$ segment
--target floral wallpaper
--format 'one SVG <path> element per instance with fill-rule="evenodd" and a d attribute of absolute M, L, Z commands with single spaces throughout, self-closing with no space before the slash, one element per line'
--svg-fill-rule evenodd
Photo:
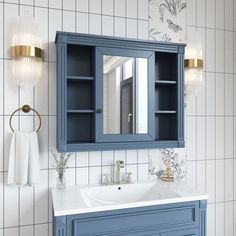
<path fill-rule="evenodd" d="M 165 41 L 182 42 L 186 42 L 186 0 L 149 0 L 149 39 L 154 40 Z"/>
<path fill-rule="evenodd" d="M 157 178 L 160 179 L 164 173 L 167 164 L 169 165 L 172 171 L 174 177 L 174 181 L 177 182 L 186 182 L 186 152 L 184 148 L 178 148 L 176 149 L 158 149 L 154 151 L 155 152 L 150 151 L 149 156 L 149 170 L 150 178 L 153 179 Z"/>

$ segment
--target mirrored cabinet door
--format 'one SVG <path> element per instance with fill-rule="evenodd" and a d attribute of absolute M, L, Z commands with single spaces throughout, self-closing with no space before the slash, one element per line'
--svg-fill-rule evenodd
<path fill-rule="evenodd" d="M 138 58 L 104 55 L 103 58 L 103 134 L 135 134 L 148 133 L 148 72 L 147 68 L 148 64 L 147 58 Z"/>
<path fill-rule="evenodd" d="M 147 141 L 154 140 L 154 100 L 154 52 L 146 51 L 141 51 L 127 50 L 112 48 L 107 48 L 100 47 L 96 49 L 96 64 L 99 64 L 96 69 L 96 93 L 98 97 L 96 100 L 96 119 L 98 122 L 96 133 L 96 142 L 133 141 Z"/>

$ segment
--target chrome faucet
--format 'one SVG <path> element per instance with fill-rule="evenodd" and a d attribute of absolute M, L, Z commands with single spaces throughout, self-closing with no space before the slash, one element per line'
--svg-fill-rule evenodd
<path fill-rule="evenodd" d="M 121 169 L 125 168 L 124 167 L 124 162 L 120 160 L 118 160 L 116 161 L 115 170 L 115 182 L 119 184 L 122 182 Z"/>

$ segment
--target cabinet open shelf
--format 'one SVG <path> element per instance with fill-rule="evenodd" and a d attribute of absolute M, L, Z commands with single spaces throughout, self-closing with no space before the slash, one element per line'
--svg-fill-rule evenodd
<path fill-rule="evenodd" d="M 176 86 L 161 86 L 155 88 L 155 110 L 158 111 L 176 111 L 177 105 L 177 91 Z"/>
<path fill-rule="evenodd" d="M 67 110 L 67 113 L 94 113 L 94 110 Z"/>
<path fill-rule="evenodd" d="M 67 81 L 67 110 L 93 110 L 94 105 L 93 96 L 93 81 L 88 80 L 71 80 Z"/>
<path fill-rule="evenodd" d="M 156 80 L 155 83 L 157 85 L 176 85 L 176 81 L 168 80 Z"/>
<path fill-rule="evenodd" d="M 85 80 L 86 82 L 86 80 L 90 81 L 94 80 L 94 77 L 88 76 L 67 76 L 68 81 L 69 80 L 73 80 L 71 81 L 76 80 Z"/>
<path fill-rule="evenodd" d="M 170 53 L 156 52 L 155 56 L 156 60 L 155 69 L 156 69 L 155 88 L 155 137 L 157 141 L 164 140 L 169 141 L 178 139 L 178 116 L 177 112 L 178 106 L 177 107 L 178 92 L 178 88 L 177 84 L 178 78 L 178 55 L 174 53 Z"/>
<path fill-rule="evenodd" d="M 93 77 L 94 73 L 94 48 L 93 46 L 79 45 L 68 44 L 67 47 L 67 76 L 72 77 L 74 76 Z"/>
<path fill-rule="evenodd" d="M 176 111 L 174 110 L 159 110 L 154 112 L 156 113 L 154 114 L 176 114 Z"/>
<path fill-rule="evenodd" d="M 68 113 L 67 116 L 67 143 L 76 143 L 93 142 L 94 119 L 94 114 L 92 113 Z"/>
<path fill-rule="evenodd" d="M 177 115 L 172 113 L 173 114 L 160 113 L 155 115 L 155 119 L 156 127 L 155 134 L 156 140 L 176 140 L 177 138 Z"/>
<path fill-rule="evenodd" d="M 178 73 L 178 55 L 175 53 L 158 52 L 157 51 L 155 55 L 156 65 L 156 81 L 172 81 L 176 82 L 176 80 Z"/>

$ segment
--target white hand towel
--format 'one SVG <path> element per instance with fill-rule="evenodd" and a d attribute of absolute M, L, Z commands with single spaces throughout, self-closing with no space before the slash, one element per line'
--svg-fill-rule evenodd
<path fill-rule="evenodd" d="M 14 184 L 15 182 L 15 145 L 16 133 L 14 132 L 12 136 L 12 138 L 10 148 L 9 160 L 8 167 L 8 184 Z"/>
<path fill-rule="evenodd" d="M 37 133 L 35 132 L 28 133 L 24 132 L 14 132 L 12 138 L 10 149 L 9 163 L 8 168 L 8 184 L 24 185 L 28 184 L 33 185 L 39 182 L 40 169 L 39 164 L 39 155 L 38 146 Z"/>
<path fill-rule="evenodd" d="M 28 179 L 28 184 L 33 185 L 34 185 L 40 182 L 40 167 L 39 156 L 38 139 L 36 131 L 31 133 L 29 133 L 29 160 Z"/>

